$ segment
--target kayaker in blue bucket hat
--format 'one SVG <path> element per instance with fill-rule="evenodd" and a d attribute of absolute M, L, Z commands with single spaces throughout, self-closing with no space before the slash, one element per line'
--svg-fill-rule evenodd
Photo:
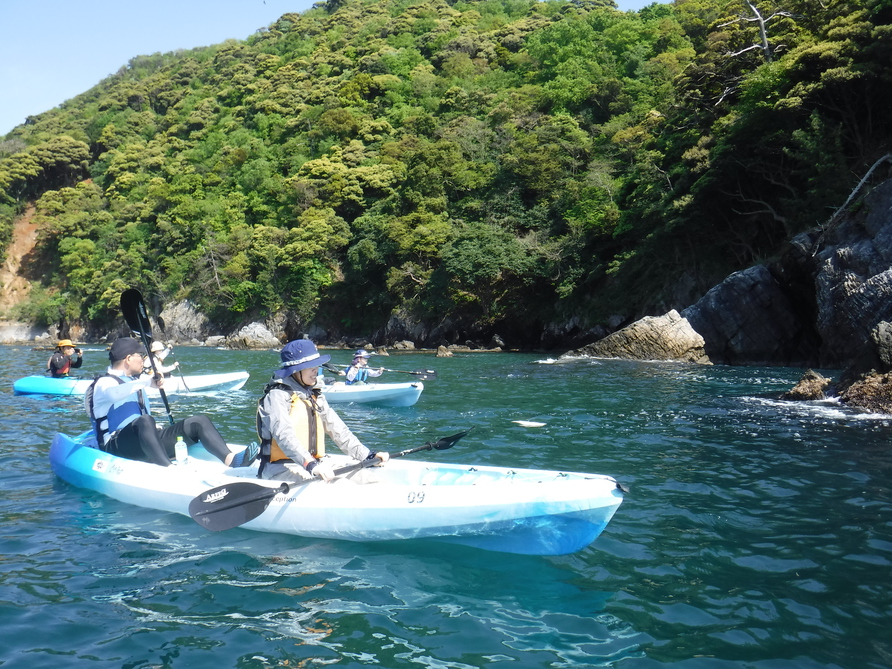
<path fill-rule="evenodd" d="M 363 349 L 360 349 L 355 352 L 351 365 L 346 372 L 346 385 L 361 385 L 365 384 L 367 378 L 381 376 L 385 368 L 372 369 L 368 365 L 368 360 L 372 354 Z"/>
<path fill-rule="evenodd" d="M 257 418 L 257 431 L 261 440 L 259 477 L 272 480 L 299 481 L 314 478 L 330 481 L 334 478 L 333 468 L 325 461 L 325 434 L 329 436 L 341 451 L 358 461 L 376 460 L 378 465 L 389 460 L 389 453 L 373 451 L 361 443 L 329 405 L 317 384 L 319 367 L 330 361 L 330 355 L 320 354 L 314 343 L 308 339 L 290 341 L 280 352 L 281 364 L 273 373 L 273 379 L 266 387 L 258 403 Z M 350 474 L 351 480 L 361 483 L 373 482 L 374 477 L 365 467 Z"/>

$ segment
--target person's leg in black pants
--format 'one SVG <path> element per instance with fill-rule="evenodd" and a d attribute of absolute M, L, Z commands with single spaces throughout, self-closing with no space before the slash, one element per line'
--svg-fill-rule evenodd
<path fill-rule="evenodd" d="M 172 425 L 166 426 L 159 431 L 160 441 L 170 458 L 174 455 L 174 445 L 178 436 L 182 436 L 187 444 L 191 445 L 200 441 L 207 451 L 225 463 L 227 458 L 232 452 L 214 425 L 206 415 L 201 414 L 189 417 Z"/>
<path fill-rule="evenodd" d="M 119 431 L 105 446 L 103 450 L 117 456 L 129 459 L 153 463 L 165 467 L 171 464 L 170 456 L 174 454 L 173 446 L 176 436 L 171 442 L 168 450 L 159 438 L 160 433 L 157 428 L 154 418 L 149 415 L 141 415 Z"/>

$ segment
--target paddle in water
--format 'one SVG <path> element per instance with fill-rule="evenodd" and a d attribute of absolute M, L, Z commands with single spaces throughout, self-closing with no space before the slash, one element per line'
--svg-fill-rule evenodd
<path fill-rule="evenodd" d="M 157 369 L 154 358 L 150 352 L 150 348 L 152 340 L 152 330 L 141 293 L 136 289 L 127 289 L 121 295 L 120 304 L 122 313 L 131 331 L 138 334 L 141 338 L 150 361 L 155 379 L 162 378 Z M 169 422 L 172 426 L 175 422 L 172 416 L 168 399 L 162 387 L 158 389 L 163 402 Z"/>
<path fill-rule="evenodd" d="M 244 481 L 236 481 L 205 491 L 190 502 L 189 509 L 190 516 L 199 524 L 211 531 L 222 531 L 239 526 L 257 517 L 264 512 L 274 498 L 280 493 L 285 494 L 293 488 L 309 484 L 321 480 L 314 478 L 297 482 L 283 483 L 276 487 Z M 446 450 L 453 447 L 455 443 L 470 432 L 472 428 L 468 430 L 390 455 L 391 459 L 426 450 Z M 380 464 L 375 458 L 333 470 L 335 476 L 341 476 L 363 468 Z"/>

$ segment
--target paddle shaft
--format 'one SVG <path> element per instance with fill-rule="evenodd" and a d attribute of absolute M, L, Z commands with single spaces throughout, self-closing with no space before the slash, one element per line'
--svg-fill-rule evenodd
<path fill-rule="evenodd" d="M 182 382 L 184 389 L 188 392 L 192 392 L 188 387 L 185 378 L 184 372 L 181 370 L 179 366 L 175 368 L 179 371 Z M 172 350 L 171 349 L 170 355 L 174 357 L 174 354 Z"/>
<path fill-rule="evenodd" d="M 153 371 L 154 379 L 163 379 L 163 376 L 159 374 L 154 358 L 151 354 L 150 348 L 152 336 L 150 324 L 141 293 L 135 289 L 128 289 L 121 294 L 121 309 L 129 328 L 141 337 Z M 168 419 L 171 425 L 175 423 L 165 391 L 160 386 L 158 389 L 164 405 Z"/>
<path fill-rule="evenodd" d="M 375 458 L 367 459 L 355 464 L 346 466 L 333 470 L 334 477 L 338 477 L 361 469 L 380 464 L 380 460 L 376 456 Z M 431 443 L 427 443 L 422 446 L 404 450 L 390 455 L 390 459 L 400 457 L 417 452 L 434 449 L 435 445 Z M 304 485 L 318 481 L 323 479 L 315 478 L 310 479 L 306 479 L 292 484 L 293 487 Z"/>
<path fill-rule="evenodd" d="M 410 371 L 402 370 L 397 370 L 380 367 L 383 371 L 423 376 L 431 378 L 436 377 L 437 373 L 436 371 L 431 369 Z M 349 368 L 353 365 L 342 365 L 333 365 L 337 367 Z M 330 362 L 325 364 L 330 365 Z"/>

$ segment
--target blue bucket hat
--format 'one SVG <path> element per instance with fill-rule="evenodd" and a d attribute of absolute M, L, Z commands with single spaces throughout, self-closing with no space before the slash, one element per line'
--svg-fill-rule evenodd
<path fill-rule="evenodd" d="M 318 367 L 330 361 L 331 355 L 320 355 L 314 343 L 307 339 L 293 340 L 285 345 L 281 351 L 280 355 L 282 362 L 280 368 L 274 371 L 274 377 L 283 378 L 301 370 L 312 367 Z"/>

